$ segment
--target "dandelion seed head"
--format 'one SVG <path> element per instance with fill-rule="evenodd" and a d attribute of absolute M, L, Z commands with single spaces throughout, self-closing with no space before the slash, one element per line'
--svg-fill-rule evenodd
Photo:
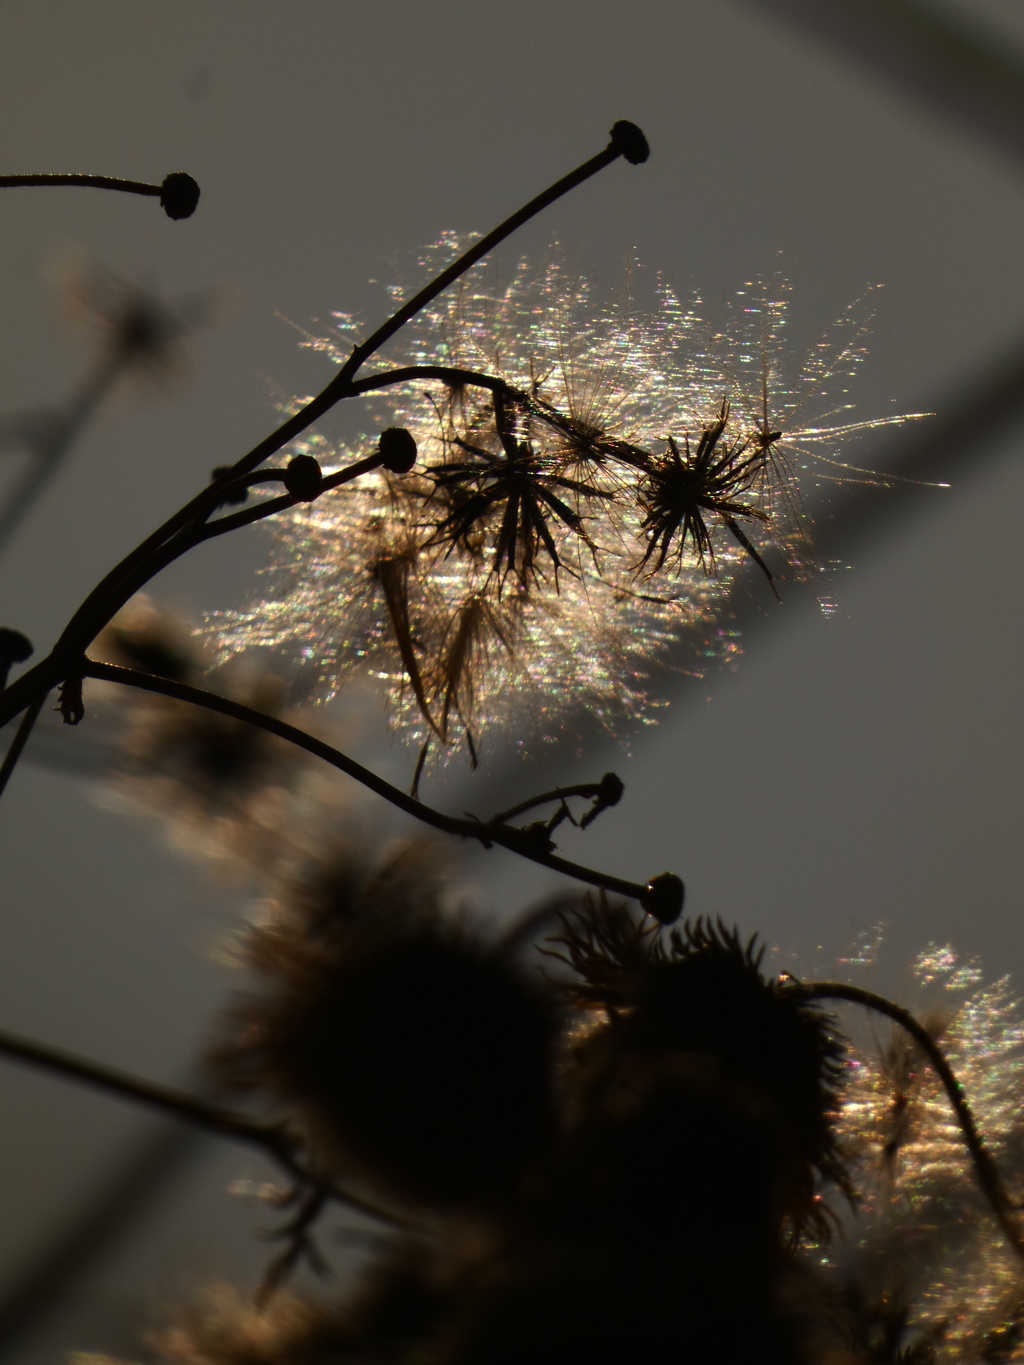
<path fill-rule="evenodd" d="M 775 546 L 798 578 L 811 573 L 810 531 L 800 494 L 805 442 L 827 442 L 880 423 L 826 425 L 847 403 L 828 408 L 830 386 L 843 382 L 863 354 L 858 325 L 845 317 L 788 386 L 782 372 L 786 291 L 747 288 L 727 327 L 716 335 L 701 322 L 698 308 L 663 285 L 646 311 L 633 297 L 632 283 L 607 302 L 565 267 L 557 248 L 538 270 L 521 261 L 506 282 L 484 261 L 404 327 L 376 367 L 444 366 L 487 375 L 510 386 L 497 395 L 468 383 L 417 380 L 366 395 L 377 428 L 407 428 L 420 446 L 416 469 L 400 479 L 380 471 L 275 518 L 276 553 L 263 601 L 210 622 L 221 660 L 260 644 L 288 651 L 314 675 L 321 697 L 330 698 L 359 669 L 384 684 L 390 721 L 400 733 L 445 755 L 469 732 L 476 739 L 511 731 L 531 744 L 574 732 L 584 713 L 617 735 L 655 719 L 661 702 L 658 674 L 666 659 L 698 674 L 716 660 L 735 661 L 740 645 L 716 618 L 740 568 L 752 557 L 772 577 L 759 552 Z M 337 313 L 331 333 L 302 342 L 343 362 L 361 331 L 353 316 Z M 359 458 L 375 437 L 334 449 L 318 434 L 292 448 L 316 456 L 326 473 Z M 421 256 L 419 267 L 427 277 L 444 268 L 470 241 L 447 233 Z M 678 452 L 696 452 L 718 422 L 714 469 L 697 468 Z M 397 305 L 411 292 L 397 284 L 387 290 Z"/>

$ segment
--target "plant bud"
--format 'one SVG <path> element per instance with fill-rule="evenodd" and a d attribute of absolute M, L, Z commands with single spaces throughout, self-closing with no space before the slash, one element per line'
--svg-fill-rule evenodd
<path fill-rule="evenodd" d="M 651 879 L 646 885 L 644 894 L 639 900 L 644 911 L 662 924 L 671 924 L 679 918 L 684 904 L 685 892 L 684 884 L 677 875 L 666 872 Z"/>
<path fill-rule="evenodd" d="M 161 187 L 160 203 L 169 218 L 179 220 L 191 217 L 197 206 L 200 196 L 200 189 L 196 181 L 186 173 L 170 173 L 163 181 Z"/>
<path fill-rule="evenodd" d="M 610 131 L 611 145 L 630 164 L 642 164 L 649 158 L 649 146 L 643 133 L 639 127 L 630 121 L 620 120 L 615 123 Z"/>
<path fill-rule="evenodd" d="M 292 458 L 282 476 L 282 480 L 287 491 L 297 502 L 313 502 L 323 491 L 323 477 L 321 467 L 315 458 L 307 454 L 302 454 Z"/>
<path fill-rule="evenodd" d="M 396 474 L 408 473 L 414 465 L 417 455 L 417 444 L 410 431 L 399 427 L 389 427 L 382 432 L 379 438 L 378 447 L 384 468 Z"/>

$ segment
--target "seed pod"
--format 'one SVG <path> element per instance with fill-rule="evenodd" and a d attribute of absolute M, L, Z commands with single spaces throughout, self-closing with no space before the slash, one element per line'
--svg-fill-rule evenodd
<path fill-rule="evenodd" d="M 407 473 L 413 468 L 417 455 L 417 444 L 410 431 L 399 427 L 390 427 L 382 431 L 378 441 L 378 447 L 384 467 L 391 472 L 397 474 Z"/>
<path fill-rule="evenodd" d="M 195 180 L 186 173 L 170 173 L 163 181 L 161 187 L 160 203 L 169 218 L 176 220 L 189 218 L 195 212 L 200 196 L 200 188 Z"/>
<path fill-rule="evenodd" d="M 615 123 L 610 131 L 611 145 L 630 164 L 642 164 L 649 158 L 649 146 L 643 133 L 637 125 L 627 120 L 620 120 Z"/>
<path fill-rule="evenodd" d="M 547 994 L 513 964 L 444 921 L 433 899 L 421 853 L 413 849 L 371 875 L 351 852 L 334 873 L 330 901 L 293 893 L 291 918 L 253 934 L 253 957 L 272 983 L 270 994 L 236 1013 L 231 1039 L 215 1055 L 229 1084 L 261 1087 L 296 1107 L 328 1164 L 340 1173 L 366 1175 L 392 1196 L 418 1204 L 467 1206 L 510 1197 L 546 1137 L 552 1121 L 551 1048 L 556 1024 Z"/>
<path fill-rule="evenodd" d="M 300 454 L 291 459 L 281 478 L 287 491 L 297 502 L 313 502 L 323 491 L 323 477 L 321 467 L 315 458 L 307 454 Z"/>
<path fill-rule="evenodd" d="M 680 878 L 674 874 L 666 872 L 651 879 L 647 884 L 640 903 L 645 912 L 664 925 L 671 924 L 678 919 L 683 907 L 685 895 L 684 885 Z"/>

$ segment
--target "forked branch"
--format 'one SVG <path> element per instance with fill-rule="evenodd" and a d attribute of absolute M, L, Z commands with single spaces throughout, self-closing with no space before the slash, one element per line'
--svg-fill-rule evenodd
<path fill-rule="evenodd" d="M 647 160 L 648 148 L 642 130 L 626 120 L 614 124 L 608 147 L 543 192 L 484 237 L 393 314 L 367 341 L 356 346 L 338 375 L 320 393 L 232 465 L 150 535 L 106 575 L 72 617 L 50 655 L 23 674 L 0 697 L 0 729 L 43 693 L 63 680 L 70 666 L 129 598 L 181 552 L 174 540 L 199 518 L 222 502 L 226 491 L 301 434 L 340 401 L 376 386 L 377 380 L 361 386 L 354 379 L 361 366 L 410 319 L 515 230 L 572 189 L 621 157 L 635 165 Z M 230 525 L 217 527 L 216 534 L 259 518 L 245 513 L 222 519 Z M 111 182 L 138 193 L 155 194 L 160 188 L 135 182 Z M 34 178 L 12 177 L 10 183 L 27 183 Z M 269 515 L 271 509 L 262 508 L 259 515 Z"/>

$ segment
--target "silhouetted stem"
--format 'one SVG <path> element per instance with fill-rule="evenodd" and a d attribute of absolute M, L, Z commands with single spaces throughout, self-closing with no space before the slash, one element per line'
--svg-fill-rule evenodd
<path fill-rule="evenodd" d="M 0 1053 L 100 1089 L 132 1102 L 153 1108 L 219 1135 L 260 1147 L 285 1166 L 294 1175 L 304 1175 L 296 1165 L 293 1153 L 293 1143 L 281 1128 L 263 1125 L 170 1088 L 155 1084 L 42 1044 L 0 1030 Z"/>
<path fill-rule="evenodd" d="M 112 681 L 198 705 L 249 723 L 292 743 L 332 765 L 409 815 L 445 833 L 478 841 L 486 848 L 496 844 L 530 860 L 585 883 L 637 900 L 645 897 L 646 887 L 583 867 L 539 848 L 524 832 L 498 824 L 448 816 L 419 801 L 381 778 L 345 754 L 286 722 L 224 697 L 174 681 L 122 667 L 86 659 L 80 667 L 82 676 Z"/>
<path fill-rule="evenodd" d="M 339 401 L 379 385 L 379 375 L 361 390 L 352 382 L 360 366 L 406 322 L 483 257 L 493 247 L 542 210 L 625 153 L 613 140 L 606 149 L 567 175 L 500 224 L 399 309 L 368 340 L 355 348 L 339 374 L 313 399 L 249 451 L 216 480 L 160 526 L 105 576 L 70 620 L 50 655 L 18 678 L 0 698 L 0 728 L 24 710 L 42 690 L 49 690 L 62 680 L 72 659 L 80 655 L 117 611 L 152 576 L 191 545 L 185 544 L 166 555 L 167 544 L 195 520 L 222 502 L 225 491 L 298 436 Z M 250 524 L 247 518 L 231 525 Z"/>
<path fill-rule="evenodd" d="M 163 186 L 111 177 L 69 173 L 65 174 L 16 175 L 0 176 L 0 188 L 39 186 L 83 186 L 124 192 L 153 197 L 160 197 Z"/>
<path fill-rule="evenodd" d="M 364 342 L 356 346 L 338 377 L 338 381 L 346 382 L 352 379 L 365 361 L 378 351 L 399 329 L 501 242 L 545 208 L 616 160 L 623 152 L 611 142 L 607 148 L 555 183 L 482 238 L 401 307 Z"/>
<path fill-rule="evenodd" d="M 304 1185 L 314 1186 L 323 1196 L 340 1200 L 378 1219 L 394 1221 L 391 1215 L 362 1199 L 319 1179 L 303 1168 L 296 1158 L 296 1143 L 282 1126 L 260 1123 L 171 1088 L 156 1084 L 43 1044 L 0 1030 L 0 1054 L 101 1090 L 134 1104 L 156 1109 L 167 1115 L 217 1135 L 261 1149 Z"/>
<path fill-rule="evenodd" d="M 1005 1191 L 994 1162 L 980 1134 L 962 1087 L 937 1042 L 909 1011 L 881 996 L 857 987 L 838 982 L 796 983 L 787 990 L 803 1000 L 837 999 L 859 1004 L 887 1016 L 904 1029 L 921 1049 L 941 1081 L 952 1106 L 973 1164 L 978 1182 L 1002 1230 L 1020 1259 L 1024 1261 L 1024 1238 L 1010 1214 L 1012 1204 Z"/>
<path fill-rule="evenodd" d="M 49 693 L 48 691 L 42 693 L 26 710 L 16 733 L 0 766 L 0 796 L 4 792 Z"/>
<path fill-rule="evenodd" d="M 201 531 L 197 529 L 191 538 L 191 545 L 256 522 L 295 505 L 298 499 L 286 494 L 279 497 L 205 524 Z M 383 457 L 377 452 L 363 460 L 325 477 L 320 496 L 381 466 Z M 283 471 L 266 472 L 248 483 L 273 481 L 282 477 Z"/>

